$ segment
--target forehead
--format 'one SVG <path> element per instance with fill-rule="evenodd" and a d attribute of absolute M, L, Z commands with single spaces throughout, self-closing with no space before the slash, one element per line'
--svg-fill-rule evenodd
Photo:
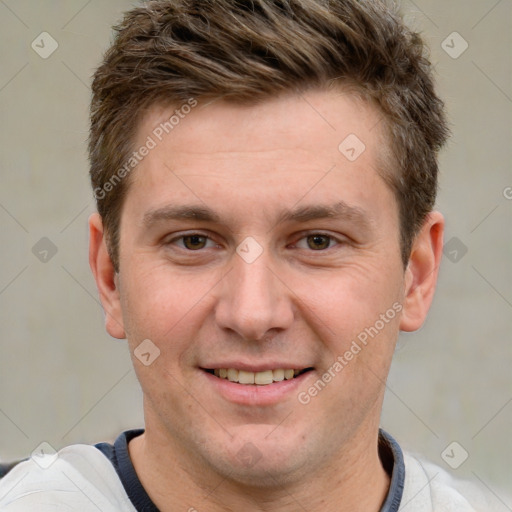
<path fill-rule="evenodd" d="M 257 101 L 253 104 L 240 104 L 218 99 L 205 100 L 193 98 L 170 106 L 154 105 L 147 110 L 137 130 L 137 142 L 142 143 L 149 134 L 159 146 L 170 144 L 180 148 L 180 152 L 237 152 L 241 150 L 257 151 L 296 147 L 306 150 L 322 148 L 336 154 L 340 151 L 339 144 L 347 135 L 353 135 L 352 140 L 360 139 L 372 153 L 375 148 L 371 147 L 373 142 L 381 139 L 381 117 L 376 106 L 363 99 L 359 95 L 345 91 L 339 87 L 331 90 L 316 89 L 301 93 L 288 93 Z"/>
<path fill-rule="evenodd" d="M 141 200 L 150 201 L 154 209 L 186 196 L 195 203 L 204 201 L 226 207 L 218 198 L 227 197 L 255 205 L 285 202 L 289 206 L 300 201 L 307 194 L 307 202 L 321 204 L 323 198 L 331 203 L 343 198 L 343 193 L 364 201 L 372 190 L 380 199 L 393 200 L 391 195 L 382 195 L 382 188 L 388 188 L 380 176 L 379 162 L 384 146 L 379 113 L 376 108 L 356 96 L 338 91 L 319 91 L 285 95 L 251 105 L 239 105 L 220 100 L 207 102 L 193 99 L 171 107 L 155 106 L 148 110 L 137 131 L 135 149 L 151 143 L 151 149 L 134 170 L 128 198 L 135 192 Z"/>

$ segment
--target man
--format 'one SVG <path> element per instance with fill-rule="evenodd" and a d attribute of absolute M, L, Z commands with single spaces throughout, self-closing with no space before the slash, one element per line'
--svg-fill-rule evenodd
<path fill-rule="evenodd" d="M 415 331 L 422 325 L 432 300 L 441 256 L 444 219 L 434 208 L 437 183 L 437 154 L 448 136 L 442 102 L 436 95 L 420 36 L 409 31 L 392 9 L 379 2 L 304 0 L 150 1 L 127 13 L 94 79 L 90 139 L 91 178 L 99 213 L 90 217 L 90 263 L 105 311 L 107 331 L 115 338 L 127 339 L 144 396 L 145 429 L 123 432 L 114 444 L 68 446 L 46 464 L 29 460 L 14 467 L 0 484 L 0 510 L 205 511 L 393 511 L 497 510 L 476 487 L 452 480 L 443 470 L 404 453 L 390 435 L 378 429 L 385 384 L 399 331 Z"/>

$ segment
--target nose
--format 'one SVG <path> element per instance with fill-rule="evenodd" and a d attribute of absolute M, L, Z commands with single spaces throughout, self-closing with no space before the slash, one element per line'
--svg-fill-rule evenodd
<path fill-rule="evenodd" d="M 216 322 L 219 327 L 236 332 L 240 338 L 250 341 L 259 341 L 264 339 L 277 331 L 281 331 L 290 327 L 294 317 L 293 294 L 278 271 L 270 258 L 266 250 L 256 260 L 249 263 L 237 254 L 233 255 L 233 266 L 222 281 L 216 309 Z"/>

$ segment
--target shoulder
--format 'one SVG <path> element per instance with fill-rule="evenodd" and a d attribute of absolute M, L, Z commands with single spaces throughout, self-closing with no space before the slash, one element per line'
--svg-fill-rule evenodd
<path fill-rule="evenodd" d="M 135 512 L 135 508 L 131 504 L 113 466 L 107 457 L 95 446 L 78 444 L 65 447 L 56 454 L 32 458 L 20 463 L 0 481 L 0 511 L 11 512 L 34 510 L 42 512 L 57 510 L 79 510 L 83 512 L 102 510 L 104 512 L 124 511 Z"/>
<path fill-rule="evenodd" d="M 439 466 L 408 453 L 404 453 L 405 473 L 404 487 L 400 511 L 429 512 L 434 511 L 439 512 L 505 512 L 509 509 L 497 497 L 492 495 L 486 487 L 475 481 L 470 481 L 456 478 Z"/>

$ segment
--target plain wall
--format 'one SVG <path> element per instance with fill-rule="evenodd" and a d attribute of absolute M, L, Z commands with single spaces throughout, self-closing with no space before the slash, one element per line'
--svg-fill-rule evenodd
<path fill-rule="evenodd" d="M 111 26 L 134 2 L 111 0 L 107 2 L 78 0 L 6 0 L 0 3 L 0 39 L 2 46 L 0 73 L 0 218 L 1 240 L 0 294 L 0 461 L 27 456 L 44 440 L 57 449 L 72 443 L 111 441 L 123 430 L 143 425 L 142 400 L 125 342 L 111 339 L 104 330 L 103 315 L 88 264 L 87 218 L 95 207 L 88 180 L 86 148 L 90 78 L 111 38 Z M 381 425 L 406 448 L 420 453 L 459 476 L 478 478 L 494 491 L 510 486 L 512 451 L 510 436 L 512 421 L 512 254 L 511 91 L 512 3 L 507 0 L 403 0 L 407 22 L 422 31 L 430 45 L 438 77 L 438 88 L 447 105 L 454 136 L 440 158 L 441 170 L 438 209 L 445 213 L 448 250 L 442 262 L 437 292 L 428 320 L 419 332 L 401 335 L 389 380 Z M 440 455 L 454 440 L 468 452 L 469 457 L 457 470 L 451 470 Z M 58 49 L 44 60 L 30 46 L 44 30 L 58 42 Z M 48 261 L 42 262 L 32 251 L 38 252 L 48 250 Z M 469 44 L 465 52 L 453 59 L 464 44 L 455 31 Z"/>

